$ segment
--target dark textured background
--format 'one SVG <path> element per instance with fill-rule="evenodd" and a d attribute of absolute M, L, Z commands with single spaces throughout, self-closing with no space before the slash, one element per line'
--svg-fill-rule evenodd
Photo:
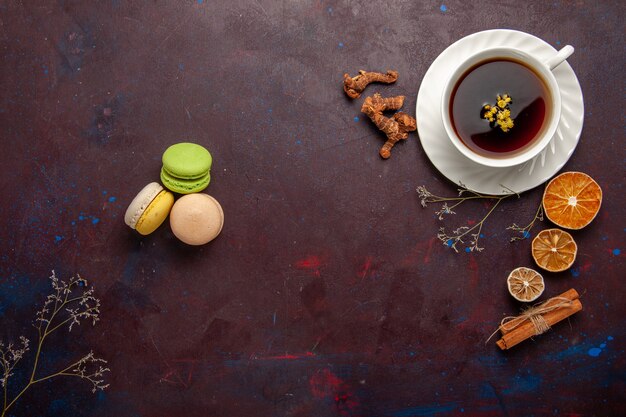
<path fill-rule="evenodd" d="M 94 396 L 80 380 L 62 379 L 37 385 L 11 410 L 14 416 L 115 416 L 119 417 L 204 416 L 384 416 L 509 415 L 607 416 L 625 414 L 624 237 L 624 3 L 620 1 L 268 1 L 36 1 L 0 0 L 0 127 L 2 175 L 0 179 L 0 340 L 15 340 L 21 334 L 37 337 L 30 320 L 48 291 L 51 268 L 64 278 L 76 272 L 93 281 L 103 304 L 100 324 L 58 334 L 49 343 L 41 372 L 51 371 L 91 349 L 109 360 L 111 388 Z M 549 296 L 573 287 L 583 293 L 584 311 L 548 333 L 505 353 L 484 342 L 503 316 L 516 313 L 520 306 L 508 295 L 504 279 L 515 266 L 532 266 L 529 240 L 511 244 L 506 226 L 531 220 L 543 187 L 502 203 L 484 227 L 483 253 L 454 253 L 434 238 L 440 225 L 434 215 L 437 205 L 422 209 L 414 189 L 422 184 L 438 194 L 453 195 L 457 190 L 428 162 L 415 133 L 384 162 L 377 154 L 383 138 L 359 112 L 361 100 L 348 101 L 341 88 L 342 73 L 362 69 L 398 69 L 399 82 L 367 90 L 407 96 L 404 109 L 413 114 L 420 81 L 431 63 L 450 43 L 470 33 L 491 28 L 510 28 L 530 32 L 556 47 L 572 43 L 577 51 L 569 60 L 580 81 L 585 99 L 585 125 L 578 148 L 564 169 L 588 172 L 604 187 L 604 204 L 595 222 L 574 234 L 580 251 L 571 271 L 545 275 Z M 167 224 L 145 239 L 123 225 L 124 209 L 143 185 L 158 178 L 161 154 L 168 145 L 185 139 L 205 145 L 215 157 L 209 193 L 222 203 L 227 218 L 221 237 L 204 247 L 188 247 L 176 240 Z M 489 206 L 479 202 L 460 209 L 443 224 L 450 228 L 478 220 Z M 546 220 L 532 231 L 550 227 Z"/>

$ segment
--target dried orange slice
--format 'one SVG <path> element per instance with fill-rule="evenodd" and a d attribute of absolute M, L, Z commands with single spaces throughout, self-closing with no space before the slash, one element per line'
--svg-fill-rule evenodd
<path fill-rule="evenodd" d="M 558 229 L 547 229 L 540 232 L 533 240 L 531 245 L 533 258 L 539 267 L 551 272 L 558 272 L 566 270 L 574 263 L 577 252 L 577 246 L 573 238 L 568 232 Z"/>
<path fill-rule="evenodd" d="M 524 267 L 518 267 L 511 272 L 507 279 L 508 289 L 511 295 L 518 301 L 528 302 L 536 300 L 543 292 L 545 288 L 543 277 L 536 271 L 532 269 Z"/>
<path fill-rule="evenodd" d="M 579 172 L 565 172 L 554 178 L 547 184 L 542 200 L 545 213 L 548 219 L 557 225 L 564 228 L 577 230 L 582 228 L 589 224 L 596 216 L 600 208 L 602 200 L 602 191 L 599 185 L 589 175 Z"/>

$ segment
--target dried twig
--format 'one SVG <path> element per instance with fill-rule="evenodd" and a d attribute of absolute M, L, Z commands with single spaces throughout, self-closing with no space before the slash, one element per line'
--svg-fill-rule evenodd
<path fill-rule="evenodd" d="M 520 233 L 523 236 L 515 236 L 511 237 L 510 241 L 513 242 L 518 240 L 522 240 L 526 239 L 530 237 L 530 231 L 533 227 L 536 221 L 543 221 L 543 211 L 542 202 L 540 202 L 534 217 L 531 222 L 524 227 L 521 227 L 514 223 L 511 226 L 507 227 L 507 230 L 512 230 Z"/>
<path fill-rule="evenodd" d="M 81 321 L 89 321 L 94 325 L 99 319 L 100 300 L 93 296 L 94 288 L 88 288 L 88 281 L 79 276 L 70 278 L 69 282 L 59 280 L 52 270 L 51 281 L 53 292 L 47 297 L 41 310 L 37 311 L 34 325 L 38 332 L 38 340 L 34 363 L 27 383 L 11 401 L 8 397 L 8 390 L 9 380 L 13 373 L 13 369 L 29 350 L 29 341 L 25 336 L 20 336 L 21 348 L 11 344 L 5 345 L 0 341 L 0 384 L 3 390 L 3 403 L 1 417 L 5 417 L 8 411 L 23 394 L 34 384 L 60 376 L 74 376 L 88 381 L 92 386 L 92 393 L 106 388 L 110 385 L 105 383 L 104 374 L 111 370 L 103 365 L 108 361 L 95 357 L 93 351 L 61 370 L 42 377 L 37 376 L 38 364 L 43 349 L 44 341 L 53 333 L 65 325 L 70 332 L 74 325 L 80 325 Z"/>
<path fill-rule="evenodd" d="M 457 243 L 463 244 L 468 235 L 471 239 L 465 250 L 469 252 L 475 251 L 479 252 L 485 249 L 477 244 L 482 236 L 481 232 L 484 224 L 487 219 L 494 211 L 501 201 L 512 196 L 517 196 L 519 199 L 519 194 L 506 187 L 502 186 L 507 194 L 497 196 L 479 193 L 469 189 L 463 184 L 459 182 L 458 196 L 454 197 L 443 197 L 435 195 L 428 191 L 425 186 L 421 186 L 417 187 L 417 192 L 422 206 L 426 208 L 428 203 L 443 203 L 440 209 L 435 212 L 439 220 L 444 220 L 445 215 L 457 214 L 453 210 L 468 200 L 485 199 L 496 200 L 495 203 L 479 222 L 470 227 L 466 226 L 457 227 L 450 235 L 443 226 L 440 228 L 437 237 L 444 245 L 449 247 L 458 252 Z"/>

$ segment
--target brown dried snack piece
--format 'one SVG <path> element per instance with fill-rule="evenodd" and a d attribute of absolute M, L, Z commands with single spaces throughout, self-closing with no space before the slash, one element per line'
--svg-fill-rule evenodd
<path fill-rule="evenodd" d="M 391 135 L 387 134 L 387 140 L 378 153 L 385 159 L 388 159 L 391 155 L 391 150 L 398 140 L 406 140 L 408 137 L 408 132 L 417 130 L 416 119 L 403 112 L 398 112 L 393 115 L 393 120 L 398 124 L 398 132 Z"/>
<path fill-rule="evenodd" d="M 404 100 L 405 96 L 386 97 L 382 97 L 379 93 L 376 93 L 372 96 L 366 97 L 362 105 L 361 111 L 365 114 L 372 118 L 375 113 L 381 113 L 384 111 L 392 110 L 396 110 L 400 109 L 403 105 Z"/>
<path fill-rule="evenodd" d="M 372 96 L 366 98 L 362 106 L 361 111 L 368 116 L 374 123 L 387 137 L 387 141 L 382 147 L 379 152 L 382 158 L 387 159 L 391 156 L 391 150 L 396 143 L 400 140 L 406 140 L 408 137 L 408 132 L 416 130 L 416 119 L 403 112 L 395 113 L 391 118 L 383 115 L 382 112 L 388 110 L 397 110 L 402 107 L 405 96 L 401 96 L 384 98 L 377 93 Z"/>
<path fill-rule="evenodd" d="M 350 77 L 349 73 L 344 74 L 344 91 L 351 99 L 359 98 L 361 94 L 367 86 L 369 84 L 373 82 L 377 82 L 389 84 L 395 82 L 398 78 L 398 71 L 388 70 L 386 74 L 375 72 L 368 72 L 361 69 L 355 77 Z"/>
<path fill-rule="evenodd" d="M 406 113 L 402 112 L 396 112 L 393 116 L 400 126 L 401 129 L 407 132 L 413 131 L 417 131 L 417 126 L 416 119 Z"/>

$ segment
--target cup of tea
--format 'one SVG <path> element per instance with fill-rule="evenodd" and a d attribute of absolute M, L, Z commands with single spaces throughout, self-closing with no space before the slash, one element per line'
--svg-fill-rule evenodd
<path fill-rule="evenodd" d="M 485 49 L 469 57 L 454 70 L 443 89 L 441 112 L 445 129 L 454 146 L 465 156 L 475 162 L 490 167 L 510 167 L 526 162 L 541 152 L 548 144 L 556 132 L 561 114 L 561 97 L 558 84 L 552 71 L 575 51 L 572 46 L 567 45 L 547 60 L 541 60 L 530 54 L 514 48 L 500 47 Z M 506 100 L 506 111 L 498 106 L 498 98 Z M 493 114 L 485 116 L 486 109 L 492 109 Z M 512 119 L 504 124 L 504 116 Z M 501 119 L 503 126 L 497 124 Z"/>

